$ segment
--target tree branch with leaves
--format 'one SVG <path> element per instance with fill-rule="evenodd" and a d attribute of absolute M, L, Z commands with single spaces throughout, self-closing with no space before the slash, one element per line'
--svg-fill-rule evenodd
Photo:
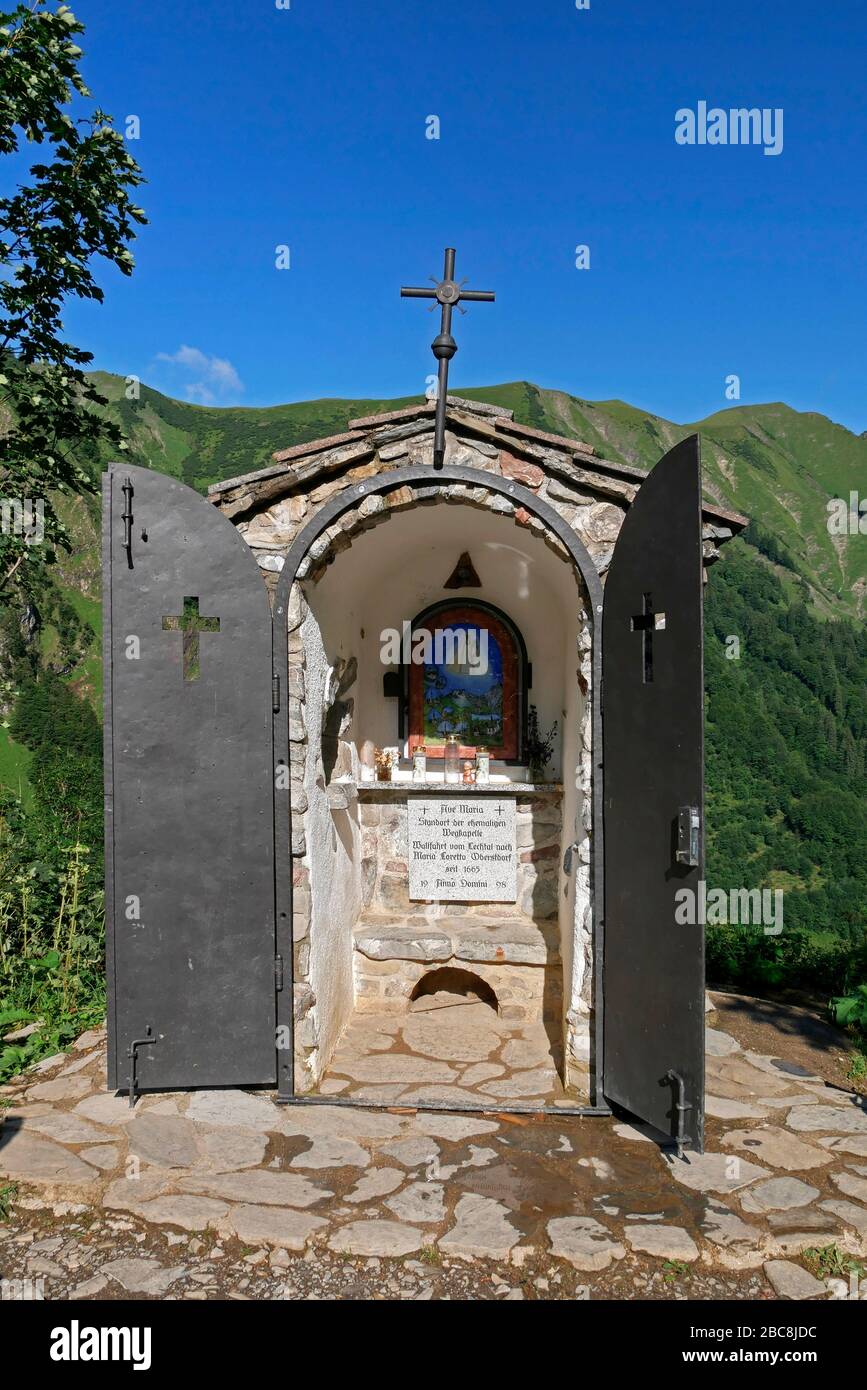
<path fill-rule="evenodd" d="M 27 499 L 43 499 L 44 541 L 36 546 L 21 527 L 9 526 L 10 507 L 5 508 L 0 533 L 0 603 L 10 601 L 31 570 L 53 562 L 57 547 L 70 548 L 66 528 L 51 503 L 52 492 L 94 492 L 97 479 L 93 462 L 103 444 L 120 451 L 126 447 L 120 429 L 98 408 L 107 404 L 85 372 L 93 355 L 65 340 L 62 313 L 70 298 L 103 302 L 104 294 L 94 275 L 95 264 L 103 260 L 130 276 L 134 262 L 129 246 L 146 217 L 132 196 L 144 177 L 109 115 L 98 108 L 83 116 L 74 114 L 91 95 L 79 71 L 82 50 L 75 41 L 85 28 L 65 4 L 51 10 L 39 0 L 0 15 L 0 152 L 13 166 L 29 145 L 41 146 L 41 156 L 12 194 L 0 199 L 0 501 L 23 503 Z"/>

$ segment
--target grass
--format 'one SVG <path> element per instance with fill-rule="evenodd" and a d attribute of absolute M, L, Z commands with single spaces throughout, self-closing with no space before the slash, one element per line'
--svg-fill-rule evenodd
<path fill-rule="evenodd" d="M 88 623 L 96 635 L 87 653 L 76 669 L 71 681 L 81 695 L 89 701 L 97 713 L 101 712 L 103 692 L 102 633 L 102 606 L 99 601 L 74 590 L 68 592 L 69 601 L 79 617 Z"/>
<path fill-rule="evenodd" d="M 28 775 L 31 758 L 30 751 L 10 738 L 6 729 L 0 727 L 0 787 L 9 788 L 15 795 L 20 796 L 26 808 L 30 805 L 33 797 Z"/>
<path fill-rule="evenodd" d="M 811 1247 L 804 1250 L 802 1256 L 805 1266 L 817 1278 L 846 1277 L 852 1272 L 860 1279 L 867 1277 L 867 1266 L 844 1251 L 835 1243 L 822 1247 Z"/>
<path fill-rule="evenodd" d="M 17 1196 L 18 1188 L 16 1183 L 10 1183 L 0 1186 L 0 1223 L 4 1223 L 8 1221 L 12 1213 L 12 1207 Z"/>
<path fill-rule="evenodd" d="M 61 847 L 62 871 L 53 875 L 57 895 L 50 920 L 45 920 L 40 904 L 38 879 L 27 873 L 1 871 L 10 864 L 0 851 L 0 1036 L 19 1024 L 39 1020 L 41 1026 L 21 1043 L 0 1044 L 0 1082 L 16 1075 L 43 1057 L 64 1051 L 83 1030 L 101 1024 L 105 1010 L 105 985 L 103 969 L 103 908 L 101 891 L 89 883 L 88 847 L 78 842 Z"/>
<path fill-rule="evenodd" d="M 846 1079 L 856 1085 L 861 1085 L 867 1078 L 867 1057 L 860 1047 L 849 1057 L 849 1065 L 846 1074 Z"/>
<path fill-rule="evenodd" d="M 845 1083 L 853 1090 L 863 1095 L 867 1095 L 867 1041 L 862 1034 L 850 1042 L 851 1051 L 839 1058 L 839 1064 Z"/>

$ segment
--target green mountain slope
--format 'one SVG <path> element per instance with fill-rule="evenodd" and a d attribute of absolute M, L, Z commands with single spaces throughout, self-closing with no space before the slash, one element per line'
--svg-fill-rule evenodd
<path fill-rule="evenodd" d="M 717 927 L 708 932 L 708 976 L 712 981 L 737 983 L 759 993 L 782 983 L 829 996 L 867 979 L 867 820 L 864 791 L 867 768 L 867 631 L 861 623 L 817 619 L 802 603 L 791 603 L 777 575 L 757 558 L 754 548 L 736 539 L 712 573 L 705 608 L 707 881 L 723 888 L 769 888 L 783 891 L 784 927 L 779 936 L 748 929 Z M 730 660 L 732 633 L 739 638 L 738 660 Z"/>
<path fill-rule="evenodd" d="M 650 469 L 670 446 L 694 430 L 702 435 L 706 495 L 751 516 L 791 559 L 795 573 L 809 585 L 811 602 L 821 615 L 863 616 L 867 599 L 867 548 L 858 537 L 832 537 L 827 530 L 827 501 L 867 486 L 867 438 L 854 435 L 819 414 L 798 412 L 782 404 L 734 407 L 693 423 L 676 424 L 618 401 L 592 402 L 523 382 L 463 390 L 465 396 L 512 408 L 519 422 L 575 437 L 594 445 L 603 456 Z M 330 399 L 265 408 L 211 408 L 173 400 L 143 385 L 139 401 L 126 400 L 123 379 L 98 372 L 95 378 L 130 441 L 132 459 L 168 473 L 203 492 L 211 483 L 264 466 L 275 450 L 340 431 L 355 416 L 408 405 L 418 397 L 392 400 Z"/>
<path fill-rule="evenodd" d="M 748 514 L 783 546 L 810 587 L 812 601 L 823 614 L 863 615 L 867 590 L 867 547 L 857 537 L 831 538 L 827 528 L 829 498 L 848 498 L 851 490 L 867 491 L 867 438 L 857 436 L 819 414 L 798 412 L 783 404 L 734 407 L 695 422 L 676 424 L 618 401 L 590 402 L 563 393 L 546 391 L 524 382 L 509 386 L 462 393 L 511 406 L 522 422 L 575 436 L 593 444 L 606 457 L 650 469 L 673 444 L 696 430 L 701 435 L 705 490 L 710 498 Z"/>

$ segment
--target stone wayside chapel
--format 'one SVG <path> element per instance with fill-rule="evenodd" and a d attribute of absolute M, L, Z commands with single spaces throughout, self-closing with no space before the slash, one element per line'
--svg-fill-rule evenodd
<path fill-rule="evenodd" d="M 292 586 L 288 609 L 293 912 L 297 1090 L 309 1091 L 319 1086 L 352 1014 L 405 1014 L 415 996 L 440 989 L 469 988 L 508 1019 L 544 1024 L 570 1097 L 589 1097 L 593 1042 L 594 887 L 592 869 L 592 628 L 584 582 L 565 546 L 543 521 L 498 491 L 444 479 L 433 468 L 434 405 L 423 404 L 351 421 L 346 432 L 277 452 L 272 466 L 213 486 L 208 497 L 245 537 L 273 594 L 289 548 L 308 524 L 341 493 L 374 476 L 412 465 L 430 466 L 430 485 L 371 493 L 343 512 L 309 547 Z M 515 635 L 524 677 L 517 698 L 522 726 L 515 756 L 493 759 L 489 786 L 445 787 L 440 762 L 429 757 L 426 785 L 411 782 L 412 700 L 406 669 L 382 664 L 381 635 L 438 607 L 490 612 Z M 504 408 L 448 397 L 445 466 L 480 470 L 520 485 L 550 505 L 583 542 L 603 582 L 624 517 L 645 475 L 642 470 L 603 459 L 589 445 L 518 424 Z M 410 892 L 413 802 L 421 797 L 472 816 L 496 815 L 514 834 L 514 895 L 423 898 Z M 706 567 L 745 519 L 714 505 L 703 509 L 703 553 Z M 543 733 L 554 728 L 553 751 L 543 780 L 528 769 L 525 720 L 532 705 Z M 398 748 L 400 763 L 391 783 L 372 780 L 372 748 Z"/>

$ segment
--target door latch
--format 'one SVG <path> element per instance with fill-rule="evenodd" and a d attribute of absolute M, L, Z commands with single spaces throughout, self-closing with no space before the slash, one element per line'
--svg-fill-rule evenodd
<path fill-rule="evenodd" d="M 699 808 L 694 806 L 687 806 L 679 808 L 678 819 L 676 861 L 686 866 L 697 867 L 700 861 L 700 835 L 701 821 Z"/>

